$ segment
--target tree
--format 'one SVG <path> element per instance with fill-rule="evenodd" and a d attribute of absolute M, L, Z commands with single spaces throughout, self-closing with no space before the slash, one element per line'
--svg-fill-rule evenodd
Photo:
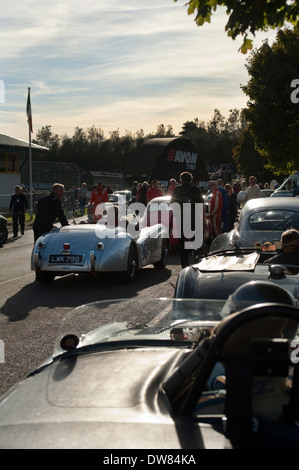
<path fill-rule="evenodd" d="M 51 125 L 45 125 L 47 126 L 43 126 L 40 130 L 39 129 L 36 135 L 36 140 L 33 140 L 33 143 L 36 143 L 42 146 L 44 146 L 50 148 L 50 151 L 54 146 L 55 150 L 59 145 L 60 143 L 60 139 L 58 135 L 53 133 L 51 129 Z"/>
<path fill-rule="evenodd" d="M 242 134 L 240 138 L 239 144 L 233 149 L 233 157 L 236 162 L 236 167 L 239 173 L 248 181 L 248 178 L 252 175 L 256 176 L 259 183 L 263 183 L 267 181 L 271 181 L 275 176 L 273 172 L 267 167 L 266 162 L 261 155 L 255 148 L 253 139 L 248 129 L 245 129 Z"/>
<path fill-rule="evenodd" d="M 251 53 L 246 66 L 250 78 L 248 84 L 241 87 L 249 99 L 247 106 L 243 111 L 243 115 L 248 124 L 248 128 L 254 140 L 255 147 L 271 170 L 277 175 L 284 174 L 299 169 L 299 105 L 292 98 L 292 84 L 299 76 L 299 32 L 287 30 L 281 30 L 277 32 L 276 40 L 270 48 L 267 41 L 257 50 Z"/>
<path fill-rule="evenodd" d="M 244 123 L 240 111 L 236 109 L 232 109 L 227 119 L 222 115 L 218 109 L 214 109 L 214 114 L 207 124 L 197 118 L 193 121 L 188 121 L 183 124 L 183 130 L 179 133 L 192 142 L 195 147 L 198 148 L 201 155 L 204 161 L 214 164 L 230 163 L 234 163 L 232 157 L 233 149 L 239 141 L 240 136 L 244 127 Z"/>
<path fill-rule="evenodd" d="M 187 13 L 190 15 L 195 13 L 195 21 L 198 26 L 202 26 L 206 22 L 210 23 L 213 14 L 220 6 L 226 6 L 226 12 L 229 18 L 225 28 L 227 35 L 234 39 L 241 34 L 244 38 L 243 43 L 240 49 L 242 53 L 246 53 L 248 49 L 252 49 L 252 40 L 247 38 L 249 33 L 255 35 L 255 31 L 266 31 L 270 28 L 274 29 L 283 27 L 288 22 L 298 28 L 299 5 L 297 0 L 197 0 L 190 0 L 187 2 L 188 8 Z"/>
<path fill-rule="evenodd" d="M 174 137 L 173 129 L 171 125 L 167 125 L 167 129 L 164 124 L 161 124 L 157 126 L 157 130 L 154 136 L 158 138 L 170 137 Z"/>

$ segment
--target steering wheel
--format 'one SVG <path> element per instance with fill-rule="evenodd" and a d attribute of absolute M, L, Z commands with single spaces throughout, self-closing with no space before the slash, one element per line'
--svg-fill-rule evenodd
<path fill-rule="evenodd" d="M 271 303 L 263 303 L 252 306 L 223 319 L 217 327 L 214 337 L 210 343 L 207 353 L 199 367 L 196 376 L 192 385 L 185 396 L 184 400 L 180 407 L 179 414 L 184 415 L 190 415 L 194 410 L 205 387 L 207 381 L 216 362 L 225 362 L 228 357 L 241 355 L 249 358 L 251 341 L 254 338 L 274 338 L 281 337 L 281 330 L 291 321 L 295 321 L 296 329 L 299 324 L 299 309 L 294 306 L 289 306 L 285 304 Z M 247 338 L 244 338 L 244 334 L 247 330 Z"/>

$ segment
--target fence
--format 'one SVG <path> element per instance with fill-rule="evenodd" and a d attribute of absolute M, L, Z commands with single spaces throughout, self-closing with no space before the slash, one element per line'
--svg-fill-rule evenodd
<path fill-rule="evenodd" d="M 61 202 L 63 209 L 67 217 L 70 218 L 74 215 L 78 215 L 79 206 L 78 201 L 73 199 L 73 193 L 66 191 L 63 198 Z M 0 197 L 0 214 L 6 217 L 10 216 L 9 215 L 9 206 L 11 198 L 11 194 L 2 194 Z M 33 213 L 36 213 L 36 208 L 38 200 L 49 193 L 49 191 L 35 191 L 33 195 Z M 26 192 L 26 196 L 28 204 L 28 208 L 30 208 L 30 195 Z M 90 197 L 90 193 L 88 193 L 88 198 Z"/>

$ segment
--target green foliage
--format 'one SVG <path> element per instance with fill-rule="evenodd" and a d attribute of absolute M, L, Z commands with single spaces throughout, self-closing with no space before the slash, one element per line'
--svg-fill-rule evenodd
<path fill-rule="evenodd" d="M 278 175 L 296 171 L 299 167 L 299 104 L 292 102 L 291 97 L 292 90 L 291 85 L 293 80 L 299 76 L 299 33 L 288 30 L 279 30 L 275 41 L 271 48 L 267 41 L 257 50 L 252 52 L 246 65 L 250 78 L 247 85 L 241 88 L 249 98 L 247 108 L 243 110 L 243 115 L 248 123 L 248 128 L 254 140 L 255 148 L 272 171 Z"/>
<path fill-rule="evenodd" d="M 52 132 L 50 124 L 46 126 L 37 132 L 35 143 L 46 146 L 50 149 L 49 153 L 43 155 L 42 159 L 51 161 L 76 163 L 85 171 L 111 171 L 123 172 L 129 159 L 134 152 L 145 140 L 155 137 L 175 137 L 172 126 L 159 124 L 155 132 L 145 135 L 142 129 L 133 134 L 127 130 L 124 136 L 120 136 L 119 129 L 109 132 L 109 138 L 105 138 L 102 130 L 93 126 L 85 131 L 77 126 L 72 137 L 65 135 L 59 137 Z M 232 155 L 233 149 L 237 144 L 244 125 L 240 111 L 236 109 L 231 110 L 227 119 L 216 109 L 211 119 L 207 122 L 201 121 L 197 118 L 183 124 L 180 134 L 190 140 L 197 149 L 202 161 L 202 179 L 207 179 L 205 163 L 213 163 L 217 164 L 233 162 Z"/>
<path fill-rule="evenodd" d="M 138 130 L 135 135 L 127 130 L 124 136 L 120 136 L 119 129 L 109 132 L 109 138 L 105 138 L 104 133 L 101 128 L 96 128 L 94 125 L 86 130 L 76 126 L 72 138 L 66 135 L 60 136 L 52 132 L 51 125 L 46 126 L 37 131 L 36 138 L 33 142 L 49 148 L 49 152 L 40 156 L 39 159 L 61 162 L 69 162 L 76 163 L 86 171 L 105 171 L 120 172 L 124 170 L 128 160 L 137 147 L 138 147 L 147 139 L 153 137 L 170 137 L 174 136 L 173 129 L 171 125 L 160 124 L 155 132 L 146 136 L 142 129 Z"/>
<path fill-rule="evenodd" d="M 212 15 L 219 7 L 226 7 L 226 12 L 229 17 L 225 28 L 227 35 L 234 39 L 240 35 L 243 36 L 243 43 L 240 49 L 242 53 L 246 53 L 247 51 L 252 49 L 252 40 L 247 38 L 249 33 L 254 36 L 257 31 L 266 31 L 270 28 L 274 29 L 283 27 L 287 22 L 298 28 L 299 5 L 297 0 L 228 0 L 224 1 L 220 0 L 189 0 L 187 3 L 187 11 L 188 15 L 195 14 L 195 21 L 198 26 L 202 26 L 206 22 L 210 23 Z"/>
<path fill-rule="evenodd" d="M 188 121 L 183 125 L 183 129 L 179 134 L 189 139 L 198 150 L 204 162 L 217 164 L 226 163 L 234 163 L 232 156 L 234 147 L 238 144 L 240 136 L 245 125 L 240 111 L 236 109 L 231 110 L 228 118 L 226 120 L 219 110 L 215 109 L 212 117 L 207 123 L 200 121 L 196 118 L 193 122 Z"/>
<path fill-rule="evenodd" d="M 239 144 L 233 149 L 233 158 L 236 162 L 236 167 L 239 173 L 248 181 L 248 178 L 252 175 L 256 176 L 259 183 L 260 182 L 270 181 L 276 177 L 276 173 L 267 168 L 267 162 L 262 156 L 255 148 L 254 141 L 248 129 L 244 129 L 240 138 Z"/>

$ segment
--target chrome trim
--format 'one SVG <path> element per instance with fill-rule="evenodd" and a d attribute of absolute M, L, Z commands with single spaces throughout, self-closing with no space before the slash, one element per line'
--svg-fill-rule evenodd
<path fill-rule="evenodd" d="M 34 265 L 37 270 L 40 266 L 39 265 L 40 256 L 40 252 L 34 252 Z"/>

